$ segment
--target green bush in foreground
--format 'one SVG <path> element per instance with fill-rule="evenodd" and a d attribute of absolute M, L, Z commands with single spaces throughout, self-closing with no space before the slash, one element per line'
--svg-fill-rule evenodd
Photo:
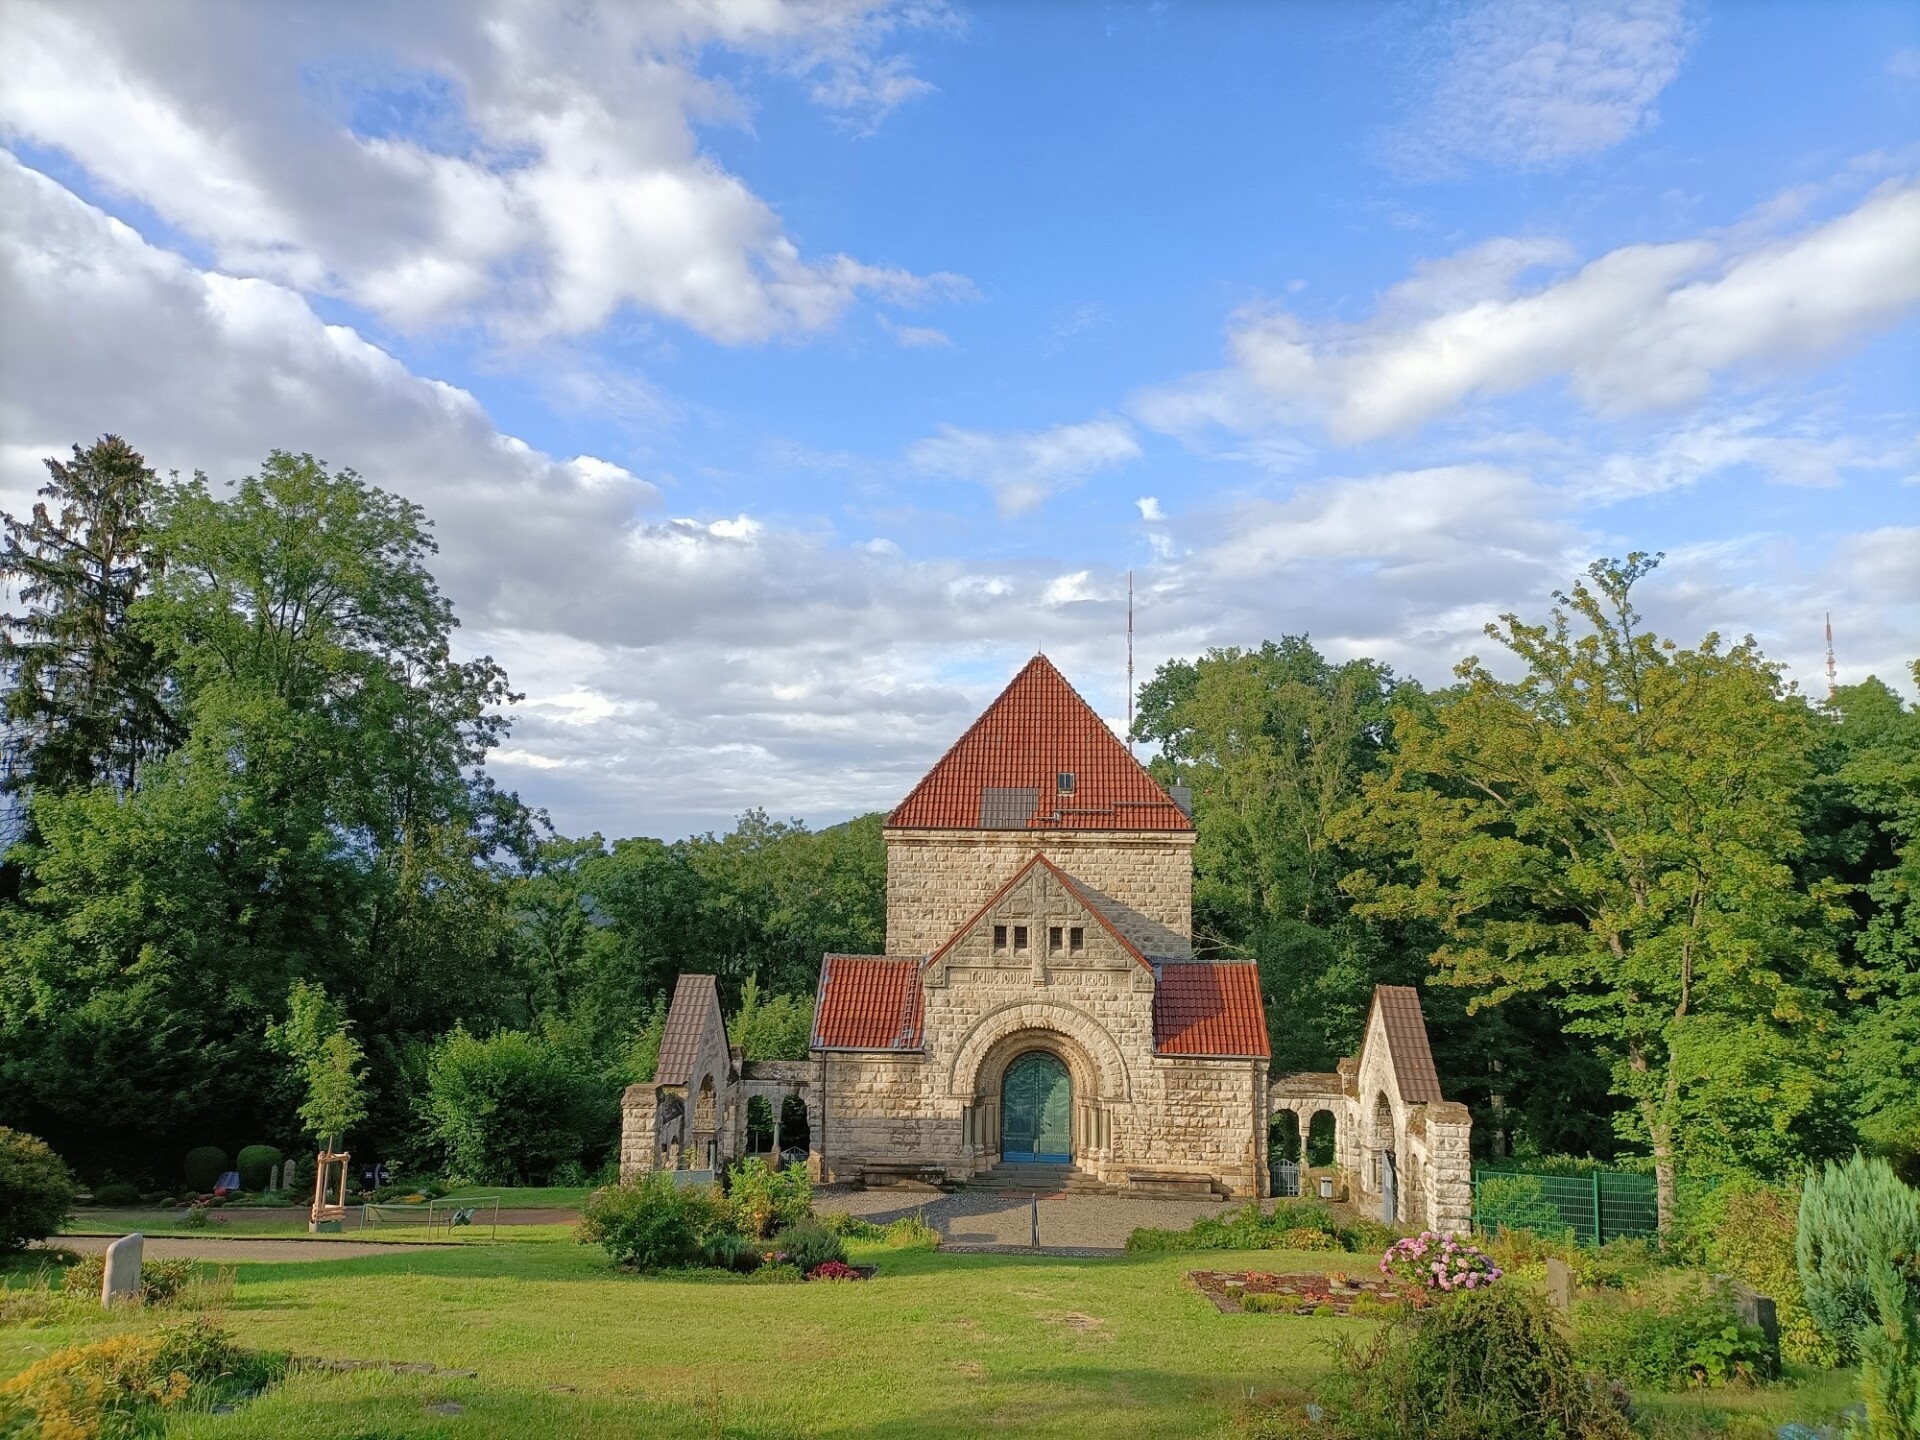
<path fill-rule="evenodd" d="M 1543 1440 L 1629 1440 L 1633 1430 L 1603 1381 L 1584 1372 L 1542 1297 L 1520 1287 L 1498 1287 L 1456 1293 L 1432 1308 L 1409 1311 L 1382 1328 L 1367 1346 L 1342 1345 L 1333 1378 L 1323 1386 L 1317 1415 L 1303 1406 L 1286 1407 L 1268 1416 L 1255 1433 L 1267 1440 Z"/>
<path fill-rule="evenodd" d="M 743 1230 L 753 1237 L 765 1237 L 777 1230 L 806 1218 L 811 1213 L 812 1183 L 805 1165 L 798 1163 L 776 1170 L 760 1157 L 750 1157 L 734 1168 L 729 1178 L 729 1197 Z"/>
<path fill-rule="evenodd" d="M 846 1251 L 840 1239 L 817 1220 L 807 1219 L 780 1231 L 772 1242 L 775 1249 L 785 1254 L 790 1262 L 804 1273 L 810 1272 L 818 1266 L 833 1261 L 846 1262 Z"/>
<path fill-rule="evenodd" d="M 1844 1165 L 1831 1164 L 1807 1179 L 1802 1194 L 1797 1256 L 1808 1309 L 1843 1354 L 1858 1355 L 1869 1433 L 1877 1440 L 1920 1440 L 1920 1193 L 1902 1183 L 1883 1159 L 1867 1160 L 1857 1155 Z"/>
<path fill-rule="evenodd" d="M 1699 1276 L 1677 1275 L 1662 1283 L 1644 1286 L 1632 1292 L 1582 1298 L 1575 1312 L 1576 1348 L 1583 1361 L 1605 1375 L 1641 1387 L 1677 1390 L 1720 1387 L 1730 1382 L 1772 1379 L 1772 1358 L 1761 1331 L 1741 1325 L 1726 1289 Z"/>
<path fill-rule="evenodd" d="M 73 1176 L 62 1159 L 44 1142 L 34 1136 L 0 1126 L 0 1255 L 14 1251 L 57 1232 L 70 1214 L 78 1192 Z"/>
<path fill-rule="evenodd" d="M 702 1264 L 704 1247 L 718 1235 L 738 1235 L 734 1211 L 712 1186 L 677 1187 L 672 1172 L 658 1171 L 595 1192 L 584 1205 L 578 1235 L 579 1242 L 600 1244 L 615 1261 L 647 1272 Z"/>

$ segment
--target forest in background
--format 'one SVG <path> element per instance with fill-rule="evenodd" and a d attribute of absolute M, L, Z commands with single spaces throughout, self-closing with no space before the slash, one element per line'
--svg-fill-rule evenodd
<path fill-rule="evenodd" d="M 32 515 L 5 518 L 0 573 L 16 600 L 0 631 L 11 843 L 0 871 L 0 1123 L 43 1135 L 90 1179 L 172 1183 L 186 1148 L 295 1140 L 299 1083 L 270 1037 L 298 983 L 324 989 L 363 1051 L 370 1108 L 352 1148 L 409 1169 L 458 1163 L 457 1111 L 514 1114 L 518 1133 L 488 1153 L 489 1181 L 593 1172 L 611 1147 L 618 1089 L 650 1074 L 666 998 L 681 971 L 714 972 L 750 1057 L 803 1054 L 821 953 L 879 951 L 885 935 L 880 815 L 817 831 L 751 811 L 729 833 L 676 841 L 565 837 L 485 774 L 516 697 L 492 660 L 452 658 L 453 609 L 433 581 L 430 524 L 419 508 L 309 457 L 274 452 L 256 474 L 217 494 L 204 478 L 162 480 L 111 435 L 56 462 Z M 1452 686 L 1428 690 L 1369 660 L 1328 661 L 1302 636 L 1165 664 L 1140 693 L 1136 734 L 1158 776 L 1195 789 L 1198 948 L 1259 965 L 1279 1069 L 1323 1069 L 1353 1048 L 1375 982 L 1420 984 L 1446 1085 L 1474 1108 L 1478 1145 L 1512 1153 L 1641 1157 L 1662 1175 L 1782 1174 L 1865 1144 L 1913 1171 L 1920 1132 L 1920 713 L 1875 679 L 1810 703 L 1747 641 L 1683 646 L 1645 631 L 1630 594 L 1658 557 L 1599 562 L 1535 624 L 1511 615 L 1488 627 L 1500 664 L 1463 663 Z"/>

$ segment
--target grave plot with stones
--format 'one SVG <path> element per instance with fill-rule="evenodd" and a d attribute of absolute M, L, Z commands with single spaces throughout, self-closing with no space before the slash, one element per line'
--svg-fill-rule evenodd
<path fill-rule="evenodd" d="M 1390 1278 L 1375 1278 L 1319 1273 L 1279 1274 L 1264 1272 L 1192 1271 L 1187 1278 L 1224 1314 L 1267 1313 L 1378 1318 L 1408 1305 L 1418 1306 L 1427 1302 L 1427 1292 Z"/>

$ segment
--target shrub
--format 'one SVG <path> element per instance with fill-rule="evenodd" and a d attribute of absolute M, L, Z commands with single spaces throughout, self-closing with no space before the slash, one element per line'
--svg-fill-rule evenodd
<path fill-rule="evenodd" d="M 820 1265 L 833 1261 L 845 1263 L 847 1256 L 840 1238 L 816 1221 L 809 1219 L 783 1229 L 775 1238 L 774 1244 L 780 1252 L 784 1252 L 791 1262 L 804 1272 L 810 1272 Z"/>
<path fill-rule="evenodd" d="M 764 1265 L 749 1276 L 749 1283 L 778 1285 L 803 1283 L 805 1276 L 797 1265 L 783 1261 Z"/>
<path fill-rule="evenodd" d="M 524 1185 L 544 1183 L 563 1163 L 582 1160 L 590 1150 L 596 1162 L 614 1136 L 616 1113 L 611 1089 L 593 1069 L 568 1049 L 538 1036 L 504 1030 L 482 1040 L 458 1027 L 435 1047 L 428 1061 L 426 1111 L 434 1137 L 445 1146 L 452 1171 L 465 1178 L 483 1184 Z"/>
<path fill-rule="evenodd" d="M 1878 1440 L 1920 1440 L 1920 1194 L 1902 1183 L 1883 1159 L 1868 1161 L 1857 1155 L 1844 1166 L 1829 1165 L 1806 1181 L 1802 1196 L 1797 1257 L 1808 1307 L 1824 1332 L 1845 1353 L 1858 1354 L 1868 1430 Z"/>
<path fill-rule="evenodd" d="M 645 1271 L 677 1268 L 700 1263 L 703 1246 L 715 1235 L 735 1232 L 732 1210 L 711 1187 L 687 1188 L 676 1186 L 671 1172 L 652 1172 L 636 1180 L 605 1188 L 590 1195 L 582 1214 L 578 1236 L 581 1243 L 598 1243 L 618 1262 Z"/>
<path fill-rule="evenodd" d="M 812 1183 L 805 1165 L 796 1164 L 777 1170 L 760 1157 L 752 1157 L 740 1163 L 731 1173 L 729 1197 L 745 1233 L 757 1237 L 763 1237 L 804 1220 L 811 1214 Z"/>
<path fill-rule="evenodd" d="M 129 1334 L 61 1349 L 0 1385 L 0 1420 L 12 1410 L 29 1418 L 25 1434 L 43 1433 L 78 1440 L 151 1433 L 157 1428 L 153 1411 L 214 1404 L 258 1391 L 284 1371 L 284 1361 L 233 1346 L 231 1336 L 201 1317 L 149 1334 Z"/>
<path fill-rule="evenodd" d="M 0 1254 L 10 1253 L 58 1231 L 70 1214 L 78 1192 L 73 1176 L 62 1159 L 39 1138 L 0 1126 Z"/>
<path fill-rule="evenodd" d="M 1688 1213 L 1688 1247 L 1709 1270 L 1732 1275 L 1775 1300 L 1782 1353 L 1786 1359 L 1830 1367 L 1839 1361 L 1839 1348 L 1821 1332 L 1806 1304 L 1796 1258 L 1799 1198 L 1793 1189 L 1735 1177 L 1700 1196 Z"/>
<path fill-rule="evenodd" d="M 1671 1389 L 1716 1388 L 1734 1380 L 1754 1381 L 1771 1377 L 1771 1358 L 1761 1331 L 1740 1325 L 1731 1299 L 1721 1284 L 1682 1274 L 1627 1294 L 1581 1299 L 1575 1310 L 1577 1346 L 1583 1359 L 1606 1374 L 1639 1386 Z"/>
<path fill-rule="evenodd" d="M 763 1255 L 758 1246 L 746 1236 L 728 1231 L 716 1231 L 706 1237 L 701 1246 L 700 1262 L 712 1268 L 750 1274 L 763 1264 Z"/>
<path fill-rule="evenodd" d="M 1222 1215 L 1197 1218 L 1185 1231 L 1140 1228 L 1130 1233 L 1125 1248 L 1134 1253 L 1189 1250 L 1246 1250 L 1302 1247 L 1288 1244 L 1288 1236 L 1303 1230 L 1314 1230 L 1333 1239 L 1335 1249 L 1352 1250 L 1354 1242 L 1352 1232 L 1339 1226 L 1328 1209 L 1315 1201 L 1275 1201 L 1271 1212 L 1263 1212 L 1258 1201 L 1251 1201 Z"/>
<path fill-rule="evenodd" d="M 228 1158 L 225 1151 L 216 1146 L 201 1146 L 188 1151 L 183 1162 L 183 1175 L 187 1189 L 193 1193 L 202 1193 L 212 1191 L 228 1168 Z"/>
<path fill-rule="evenodd" d="M 252 1191 L 261 1191 L 268 1188 L 274 1169 L 283 1163 L 284 1157 L 280 1149 L 267 1145 L 250 1145 L 241 1149 L 236 1158 L 234 1168 L 238 1171 L 242 1188 Z"/>
<path fill-rule="evenodd" d="M 181 1221 L 183 1228 L 195 1230 L 210 1228 L 212 1222 L 212 1214 L 210 1208 L 203 1203 L 195 1202 L 187 1207 Z"/>
<path fill-rule="evenodd" d="M 1282 1248 L 1303 1251 L 1341 1251 L 1345 1248 L 1337 1237 L 1312 1227 L 1297 1227 L 1282 1232 Z"/>
<path fill-rule="evenodd" d="M 857 1280 L 861 1277 L 854 1268 L 842 1261 L 827 1261 L 806 1272 L 805 1278 L 809 1281 L 844 1281 Z"/>
<path fill-rule="evenodd" d="M 1542 1297 L 1520 1287 L 1497 1287 L 1454 1292 L 1442 1303 L 1401 1313 L 1364 1346 L 1341 1345 L 1334 1378 L 1323 1387 L 1319 1423 L 1267 1432 L 1309 1434 L 1324 1440 L 1517 1440 L 1553 1436 L 1566 1440 L 1627 1440 L 1633 1432 L 1602 1381 L 1583 1372 Z"/>
<path fill-rule="evenodd" d="M 885 1242 L 891 1249 L 938 1249 L 942 1238 L 938 1229 L 926 1221 L 922 1213 L 898 1218 L 885 1227 L 883 1234 Z"/>
<path fill-rule="evenodd" d="M 1476 1224 L 1492 1235 L 1509 1230 L 1525 1230 L 1543 1236 L 1558 1236 L 1570 1231 L 1558 1208 L 1549 1201 L 1539 1178 L 1535 1174 L 1484 1174 L 1476 1181 L 1474 1203 Z"/>
<path fill-rule="evenodd" d="M 145 1260 L 142 1266 L 141 1300 L 144 1304 L 162 1306 L 171 1304 L 178 1300 L 194 1278 L 194 1262 L 188 1259 L 162 1259 Z"/>
<path fill-rule="evenodd" d="M 1505 1273 L 1482 1250 L 1451 1236 L 1424 1230 L 1420 1235 L 1399 1240 L 1386 1250 L 1379 1264 L 1380 1271 L 1408 1283 L 1439 1291 L 1478 1290 L 1494 1284 Z"/>
<path fill-rule="evenodd" d="M 110 1182 L 94 1188 L 93 1199 L 96 1204 L 112 1207 L 128 1207 L 138 1204 L 140 1198 L 138 1188 L 132 1184 L 123 1182 Z"/>
<path fill-rule="evenodd" d="M 881 1242 L 888 1238 L 890 1228 L 856 1215 L 842 1212 L 834 1212 L 819 1218 L 821 1223 L 833 1233 L 845 1239 L 869 1242 Z"/>

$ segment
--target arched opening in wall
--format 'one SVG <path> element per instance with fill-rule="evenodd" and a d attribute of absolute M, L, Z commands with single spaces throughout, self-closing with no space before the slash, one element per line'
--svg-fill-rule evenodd
<path fill-rule="evenodd" d="M 750 1155 L 766 1154 L 772 1151 L 774 1140 L 774 1112 L 770 1101 L 764 1096 L 756 1095 L 748 1098 L 745 1131 L 745 1150 Z"/>
<path fill-rule="evenodd" d="M 1273 1115 L 1269 1123 L 1268 1149 L 1270 1163 L 1296 1163 L 1301 1159 L 1302 1137 L 1299 1116 L 1291 1110 L 1282 1110 Z"/>
<path fill-rule="evenodd" d="M 1306 1139 L 1306 1155 L 1308 1165 L 1314 1168 L 1324 1168 L 1335 1164 L 1336 1146 L 1336 1121 L 1332 1110 L 1319 1110 L 1310 1117 Z"/>
<path fill-rule="evenodd" d="M 811 1148 L 811 1140 L 806 1102 L 798 1093 L 788 1093 L 781 1103 L 779 1133 L 782 1163 L 804 1163 Z"/>
<path fill-rule="evenodd" d="M 1392 1109 L 1387 1097 L 1383 1091 L 1377 1095 L 1372 1115 L 1371 1138 L 1373 1172 L 1370 1186 L 1381 1198 L 1381 1220 L 1387 1224 L 1397 1224 L 1399 1208 L 1398 1201 L 1399 1181 Z"/>

